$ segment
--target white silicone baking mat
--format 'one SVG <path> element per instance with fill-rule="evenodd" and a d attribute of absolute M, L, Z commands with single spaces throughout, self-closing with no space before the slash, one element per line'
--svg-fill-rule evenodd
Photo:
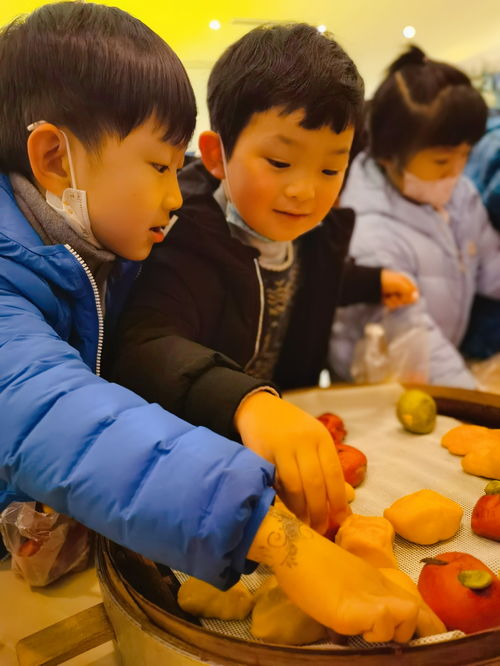
<path fill-rule="evenodd" d="M 292 392 L 286 395 L 287 399 L 315 416 L 332 411 L 343 419 L 347 429 L 346 443 L 361 449 L 367 455 L 368 465 L 366 479 L 356 490 L 356 496 L 351 505 L 353 512 L 365 515 L 381 516 L 387 507 L 400 497 L 424 488 L 432 489 L 459 503 L 464 511 L 461 526 L 456 536 L 449 540 L 430 546 L 418 546 L 396 536 L 394 551 L 401 569 L 416 582 L 422 567 L 421 559 L 449 551 L 466 552 L 479 558 L 497 574 L 500 569 L 500 543 L 476 536 L 470 528 L 470 518 L 474 504 L 481 495 L 488 480 L 467 474 L 461 468 L 461 458 L 450 454 L 440 443 L 442 435 L 461 422 L 445 416 L 438 416 L 435 430 L 429 435 L 416 435 L 404 431 L 395 415 L 395 405 L 403 390 L 397 383 L 376 386 L 339 389 L 320 389 Z M 226 622 L 210 619 L 201 621 L 205 627 L 220 633 L 256 641 L 249 632 L 250 620 Z M 264 568 L 260 567 L 253 575 L 241 577 L 243 581 L 253 592 L 269 574 Z M 416 645 L 461 637 L 461 632 L 450 632 L 439 636 L 417 639 L 410 644 Z M 357 637 L 347 639 L 349 646 L 360 648 L 375 646 Z M 311 649 L 329 646 L 342 650 L 342 646 L 324 642 L 311 645 Z M 187 577 L 179 573 L 178 577 L 181 582 Z"/>

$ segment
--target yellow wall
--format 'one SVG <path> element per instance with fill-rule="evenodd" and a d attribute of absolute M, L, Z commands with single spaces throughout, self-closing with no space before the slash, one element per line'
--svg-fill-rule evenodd
<path fill-rule="evenodd" d="M 478 4 L 466 0 L 338 0 L 115 0 L 101 0 L 104 4 L 116 5 L 136 16 L 161 35 L 177 53 L 185 65 L 194 87 L 199 109 L 198 129 L 208 128 L 208 121 L 205 105 L 206 83 L 211 65 L 226 47 L 254 26 L 233 23 L 233 18 L 258 19 L 269 21 L 305 21 L 315 25 L 325 23 L 356 63 L 364 79 L 368 97 L 372 94 L 386 67 L 408 43 L 400 33 L 405 25 L 412 24 L 418 31 L 414 42 L 425 49 L 430 57 L 457 63 L 487 49 L 498 47 L 500 31 L 500 0 L 481 0 Z M 0 0 L 0 26 L 18 14 L 30 11 L 45 3 L 33 0 Z M 222 23 L 221 29 L 215 32 L 207 26 L 214 17 Z"/>

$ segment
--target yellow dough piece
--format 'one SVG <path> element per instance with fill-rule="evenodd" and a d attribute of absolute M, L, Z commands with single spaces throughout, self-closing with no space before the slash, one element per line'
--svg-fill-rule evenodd
<path fill-rule="evenodd" d="M 278 586 L 278 582 L 275 575 L 271 575 L 265 580 L 259 588 L 255 591 L 254 596 L 255 604 L 260 597 L 267 593 L 273 588 Z"/>
<path fill-rule="evenodd" d="M 191 577 L 180 585 L 178 593 L 178 603 L 183 610 L 196 616 L 226 620 L 243 620 L 250 612 L 254 602 L 253 596 L 241 582 L 237 583 L 227 591 L 222 591 L 209 584 L 193 577 Z"/>
<path fill-rule="evenodd" d="M 309 616 L 291 602 L 282 590 L 277 584 L 276 580 L 271 579 L 264 584 L 266 589 L 262 592 L 257 591 L 255 604 L 252 614 L 251 630 L 252 635 L 266 642 L 290 645 L 302 645 L 312 643 L 327 638 L 327 631 L 325 627 Z"/>
<path fill-rule="evenodd" d="M 398 567 L 393 551 L 394 528 L 386 518 L 378 516 L 364 516 L 352 513 L 342 524 L 337 533 L 335 540 L 336 544 L 365 560 L 376 567 Z"/>
<path fill-rule="evenodd" d="M 424 489 L 405 496 L 395 501 L 389 508 L 384 511 L 384 515 L 392 524 L 398 534 L 409 541 L 422 545 L 429 545 L 450 538 L 458 531 L 463 513 L 460 505 L 446 497 L 430 489 Z"/>
<path fill-rule="evenodd" d="M 472 451 L 486 443 L 495 441 L 500 443 L 500 431 L 480 426 L 472 425 L 460 425 L 450 430 L 444 434 L 441 440 L 441 445 L 449 450 L 450 453 L 462 456 Z"/>
<path fill-rule="evenodd" d="M 347 502 L 350 503 L 354 500 L 355 496 L 355 491 L 353 487 L 347 482 L 345 482 L 345 489 Z"/>
<path fill-rule="evenodd" d="M 426 611 L 419 613 L 416 629 L 416 635 L 419 637 L 427 636 L 446 632 L 446 628 L 444 624 L 432 610 L 425 603 L 419 591 L 417 586 L 410 577 L 399 569 L 389 568 L 379 568 L 381 573 L 392 582 L 396 584 L 417 598 L 419 606 Z"/>
<path fill-rule="evenodd" d="M 465 455 L 461 462 L 463 468 L 467 473 L 493 479 L 500 480 L 500 442 L 500 441 L 486 443 Z"/>

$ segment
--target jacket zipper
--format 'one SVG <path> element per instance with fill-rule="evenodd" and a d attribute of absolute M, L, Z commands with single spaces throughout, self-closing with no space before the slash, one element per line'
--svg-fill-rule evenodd
<path fill-rule="evenodd" d="M 101 300 L 95 279 L 91 271 L 86 263 L 83 259 L 69 244 L 65 244 L 65 248 L 75 257 L 84 270 L 88 278 L 93 291 L 98 319 L 98 336 L 96 358 L 95 374 L 99 376 L 101 368 L 101 360 L 103 344 L 104 326 L 104 321 Z"/>
<path fill-rule="evenodd" d="M 254 352 L 251 358 L 245 366 L 245 371 L 249 368 L 255 359 L 258 353 L 260 344 L 262 331 L 264 312 L 264 286 L 258 261 L 255 257 L 254 262 L 256 270 L 257 278 L 259 285 L 259 297 L 260 307 L 257 334 L 255 343 Z"/>

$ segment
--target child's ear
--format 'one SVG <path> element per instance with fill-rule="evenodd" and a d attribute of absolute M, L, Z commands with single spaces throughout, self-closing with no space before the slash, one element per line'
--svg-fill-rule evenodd
<path fill-rule="evenodd" d="M 44 123 L 34 129 L 30 134 L 27 144 L 27 148 L 31 169 L 36 180 L 44 190 L 47 190 L 60 197 L 65 189 L 71 186 L 71 180 L 66 147 L 64 137 L 59 129 L 50 123 Z"/>
<path fill-rule="evenodd" d="M 219 135 L 212 131 L 205 131 L 199 135 L 199 147 L 202 161 L 205 167 L 212 175 L 222 181 L 225 177 L 224 165 L 222 157 L 221 139 Z"/>

